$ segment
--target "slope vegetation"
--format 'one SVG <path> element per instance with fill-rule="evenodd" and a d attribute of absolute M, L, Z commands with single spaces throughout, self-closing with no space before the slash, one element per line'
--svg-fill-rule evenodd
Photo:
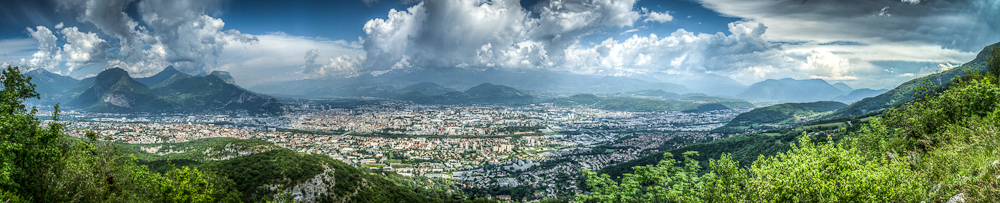
<path fill-rule="evenodd" d="M 242 194 L 241 199 L 245 202 L 255 202 L 279 198 L 284 195 L 289 195 L 292 199 L 302 202 L 441 202 L 451 197 L 431 198 L 419 189 L 400 186 L 380 175 L 374 175 L 333 159 L 326 155 L 298 153 L 287 149 L 281 148 L 260 140 L 243 140 L 232 138 L 209 138 L 183 143 L 146 144 L 137 145 L 125 144 L 121 147 L 136 155 L 141 163 L 161 171 L 167 171 L 180 167 L 191 167 L 221 175 L 231 179 L 234 183 L 233 187 Z"/>
<path fill-rule="evenodd" d="M 918 92 L 922 97 L 887 110 L 865 123 L 848 128 L 799 135 L 786 151 L 767 156 L 761 156 L 748 165 L 734 155 L 747 147 L 724 148 L 721 155 L 712 154 L 705 174 L 700 174 L 704 165 L 694 157 L 702 156 L 697 151 L 682 152 L 683 160 L 675 160 L 671 153 L 663 153 L 664 158 L 655 165 L 633 167 L 634 173 L 621 176 L 621 181 L 615 181 L 609 176 L 587 171 L 587 186 L 592 191 L 588 194 L 578 195 L 575 199 L 585 202 L 845 202 L 1000 202 L 1000 159 L 995 155 L 1000 148 L 1000 73 L 1000 52 L 990 55 L 990 73 L 971 73 L 935 91 Z"/>
<path fill-rule="evenodd" d="M 975 59 L 958 67 L 942 72 L 919 78 L 908 81 L 887 92 L 874 97 L 866 98 L 853 103 L 846 107 L 824 118 L 828 119 L 845 118 L 859 116 L 875 112 L 879 112 L 888 108 L 897 106 L 913 100 L 922 95 L 915 95 L 915 91 L 923 87 L 941 87 L 935 88 L 930 92 L 935 92 L 940 91 L 947 87 L 951 80 L 957 76 L 963 76 L 972 72 L 983 72 L 987 70 L 987 57 L 991 54 L 993 49 L 1000 46 L 1000 43 L 988 46 L 981 51 Z"/>
<path fill-rule="evenodd" d="M 783 128 L 805 123 L 812 121 L 825 113 L 829 113 L 844 107 L 848 105 L 839 102 L 827 101 L 804 103 L 788 103 L 759 108 L 739 115 L 724 126 L 713 130 L 713 132 L 732 133 L 758 132 L 771 129 Z"/>

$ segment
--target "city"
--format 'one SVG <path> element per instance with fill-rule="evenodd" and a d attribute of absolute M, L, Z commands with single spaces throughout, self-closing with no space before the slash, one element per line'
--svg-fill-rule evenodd
<path fill-rule="evenodd" d="M 322 154 L 360 168 L 396 173 L 402 176 L 454 179 L 462 187 L 472 191 L 488 188 L 529 188 L 534 193 L 524 200 L 571 196 L 583 192 L 576 183 L 583 169 L 598 170 L 606 166 L 639 158 L 669 147 L 681 147 L 684 143 L 673 140 L 678 137 L 696 141 L 720 140 L 724 135 L 704 132 L 724 124 L 747 109 L 720 110 L 700 113 L 662 112 L 625 112 L 576 107 L 569 108 L 543 104 L 518 107 L 470 105 L 420 105 L 407 102 L 386 100 L 358 106 L 342 108 L 304 104 L 293 106 L 292 112 L 280 117 L 258 117 L 234 115 L 158 115 L 98 114 L 69 111 L 63 113 L 66 134 L 82 138 L 87 131 L 93 131 L 108 141 L 133 144 L 176 143 L 215 137 L 229 137 L 241 139 L 260 139 L 301 153 Z M 502 199 L 511 197 L 488 194 L 479 194 L 485 197 Z"/>

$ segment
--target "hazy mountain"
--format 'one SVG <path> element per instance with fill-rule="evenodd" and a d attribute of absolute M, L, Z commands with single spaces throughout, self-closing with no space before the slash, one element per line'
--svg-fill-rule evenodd
<path fill-rule="evenodd" d="M 975 59 L 958 67 L 939 73 L 911 80 L 900 85 L 893 89 L 874 97 L 869 97 L 853 103 L 846 107 L 826 117 L 831 119 L 836 118 L 847 118 L 866 114 L 870 112 L 879 111 L 905 103 L 914 99 L 914 90 L 925 85 L 926 80 L 932 82 L 937 88 L 947 84 L 956 76 L 962 76 L 970 72 L 983 72 L 987 71 L 986 60 L 992 49 L 1000 46 L 1000 42 L 986 47 L 979 53 Z M 941 89 L 932 88 L 933 91 L 940 91 Z"/>
<path fill-rule="evenodd" d="M 136 81 L 130 77 L 126 71 L 120 68 L 112 68 L 103 71 L 96 76 L 93 85 L 75 99 L 68 104 L 88 111 L 97 112 L 131 113 L 136 112 L 157 112 L 174 109 L 176 106 L 172 103 L 160 97 L 146 86 Z"/>
<path fill-rule="evenodd" d="M 227 82 L 213 74 L 202 77 L 193 77 L 179 80 L 159 88 L 154 89 L 155 92 L 174 103 L 178 104 L 183 107 L 182 110 L 189 112 L 236 112 L 254 114 L 278 114 L 286 110 L 282 104 L 273 98 L 261 95 L 245 90 Z"/>
<path fill-rule="evenodd" d="M 648 98 L 646 99 L 665 99 L 663 100 L 677 99 L 681 98 L 681 95 L 676 93 L 671 92 L 667 92 L 659 89 L 650 89 L 648 90 L 636 91 L 632 92 L 618 93 L 610 95 L 610 96 L 623 97 Z"/>
<path fill-rule="evenodd" d="M 460 69 L 422 69 L 408 71 L 396 70 L 376 76 L 368 74 L 348 77 L 298 80 L 266 83 L 253 86 L 248 89 L 269 94 L 302 97 L 353 97 L 364 96 L 385 97 L 407 86 L 424 82 L 432 82 L 446 88 L 455 89 L 467 89 L 483 83 L 488 83 L 512 87 L 520 90 L 559 93 L 598 93 L 605 94 L 652 89 L 660 89 L 671 92 L 682 93 L 691 92 L 685 85 L 617 76 L 608 76 L 586 75 L 555 71 L 539 70 L 490 69 L 482 70 Z"/>
<path fill-rule="evenodd" d="M 521 92 L 511 87 L 500 85 L 496 85 L 489 83 L 484 83 L 466 90 L 464 93 L 468 95 L 469 101 L 476 103 L 488 103 L 494 101 L 523 102 L 529 102 L 534 99 L 532 96 Z"/>
<path fill-rule="evenodd" d="M 888 89 L 884 89 L 874 90 L 867 88 L 859 89 L 853 91 L 846 95 L 843 95 L 832 98 L 831 100 L 841 102 L 848 104 L 861 100 L 865 98 L 877 96 L 884 93 L 889 91 Z"/>
<path fill-rule="evenodd" d="M 416 84 L 410 85 L 398 90 L 399 94 L 404 94 L 416 92 L 422 95 L 431 96 L 442 95 L 446 93 L 456 91 L 456 90 L 449 88 L 444 87 L 432 82 L 422 82 Z"/>
<path fill-rule="evenodd" d="M 135 80 L 151 88 L 155 88 L 183 79 L 190 78 L 191 76 L 182 72 L 178 71 L 172 66 L 169 66 L 160 72 L 152 76 L 145 78 L 136 78 Z"/>
<path fill-rule="evenodd" d="M 746 101 L 736 99 L 732 99 L 704 96 L 695 96 L 676 99 L 650 99 L 614 96 L 605 97 L 601 97 L 591 94 L 579 94 L 568 97 L 557 98 L 546 100 L 545 102 L 560 106 L 584 106 L 601 109 L 621 111 L 640 112 L 658 112 L 667 111 L 700 112 L 740 108 L 752 108 L 756 106 Z M 647 92 L 658 92 L 656 90 Z"/>
<path fill-rule="evenodd" d="M 833 84 L 834 87 L 841 90 L 842 91 L 846 94 L 847 93 L 849 93 L 856 90 L 846 84 L 845 84 L 841 82 L 839 83 Z"/>
<path fill-rule="evenodd" d="M 735 95 L 739 98 L 749 100 L 753 102 L 802 102 L 823 101 L 844 94 L 841 90 L 821 79 L 797 80 L 787 78 L 778 80 L 770 79 L 753 84 L 745 92 Z"/>
<path fill-rule="evenodd" d="M 654 73 L 647 76 L 638 76 L 638 78 L 645 79 L 651 81 L 657 81 L 677 84 L 681 84 L 686 87 L 692 92 L 702 93 L 710 95 L 724 95 L 729 96 L 738 94 L 746 90 L 748 86 L 738 82 L 728 77 L 714 74 L 694 75 L 664 74 L 666 73 Z"/>
<path fill-rule="evenodd" d="M 69 90 L 80 82 L 80 81 L 73 78 L 52 73 L 39 67 L 38 69 L 24 73 L 26 75 L 32 78 L 30 82 L 36 85 L 35 90 L 40 95 L 40 99 L 31 99 L 27 102 L 45 105 L 51 105 L 62 102 L 76 95 Z"/>

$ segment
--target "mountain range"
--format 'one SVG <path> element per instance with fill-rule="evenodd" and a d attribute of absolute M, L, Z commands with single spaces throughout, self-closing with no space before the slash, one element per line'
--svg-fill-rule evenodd
<path fill-rule="evenodd" d="M 258 84 L 248 89 L 267 94 L 300 97 L 357 97 L 361 96 L 384 97 L 395 94 L 397 90 L 410 85 L 426 82 L 431 82 L 450 89 L 467 89 L 485 83 L 507 86 L 525 91 L 535 92 L 566 93 L 570 94 L 581 93 L 589 93 L 606 94 L 649 89 L 661 89 L 672 92 L 683 93 L 688 93 L 693 91 L 684 85 L 669 82 L 645 80 L 631 77 L 617 76 L 604 76 L 577 74 L 568 72 L 536 70 L 494 69 L 479 70 L 463 69 L 420 69 L 408 71 L 395 70 L 379 75 L 368 74 L 337 78 L 309 79 Z"/>
<path fill-rule="evenodd" d="M 753 84 L 744 91 L 735 97 L 755 102 L 776 102 L 780 103 L 793 102 L 808 102 L 829 100 L 837 96 L 847 94 L 850 92 L 845 92 L 839 88 L 832 85 L 825 81 L 820 79 L 798 80 L 788 78 L 776 80 L 770 79 Z"/>
<path fill-rule="evenodd" d="M 37 101 L 41 105 L 50 105 L 59 103 L 86 111 L 114 113 L 177 113 L 181 112 L 267 114 L 282 114 L 286 109 L 281 103 L 270 97 L 248 91 L 235 85 L 235 80 L 225 71 L 216 71 L 202 77 L 194 77 L 178 71 L 172 67 L 168 67 L 153 76 L 142 78 L 133 78 L 122 68 L 110 68 L 101 72 L 95 77 L 79 80 L 51 73 L 41 68 L 28 73 L 40 93 L 46 96 Z"/>

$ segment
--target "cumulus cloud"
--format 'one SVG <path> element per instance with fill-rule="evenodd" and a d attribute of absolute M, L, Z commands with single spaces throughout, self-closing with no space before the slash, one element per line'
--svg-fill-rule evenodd
<path fill-rule="evenodd" d="M 491 1 L 465 0 L 449 1 L 433 0 L 422 2 L 403 11 L 391 9 L 386 18 L 369 20 L 363 28 L 367 36 L 364 42 L 364 48 L 367 54 L 364 66 L 367 70 L 386 70 L 395 67 L 399 68 L 398 63 L 405 57 L 410 66 L 430 68 L 439 67 L 505 67 L 526 68 L 547 67 L 561 64 L 567 48 L 577 43 L 584 36 L 606 27 L 629 27 L 642 16 L 633 9 L 635 1 L 590 0 L 580 1 L 553 0 L 535 6 L 534 12 L 522 8 L 519 1 L 509 0 Z"/>
<path fill-rule="evenodd" d="M 642 8 L 641 10 L 646 13 L 644 14 L 645 20 L 644 18 L 643 22 L 648 22 L 652 21 L 654 22 L 663 23 L 668 22 L 673 20 L 673 16 L 669 15 L 669 13 L 667 12 L 656 12 L 650 11 L 649 12 L 647 8 Z M 690 16 L 687 17 L 690 18 Z"/>
<path fill-rule="evenodd" d="M 761 24 L 729 23 L 729 35 L 723 33 L 709 34 L 697 34 L 681 29 L 662 38 L 654 34 L 645 37 L 635 35 L 622 41 L 615 40 L 610 38 L 591 48 L 587 48 L 577 45 L 568 50 L 567 59 L 563 67 L 580 73 L 615 74 L 606 71 L 657 72 L 676 74 L 689 74 L 712 73 L 723 75 L 737 75 L 748 69 L 761 69 L 765 67 L 788 67 L 800 65 L 784 53 L 781 46 L 767 42 L 763 35 L 767 27 Z M 760 78 L 738 77 L 744 82 L 755 80 Z M 770 72 L 765 70 L 756 70 L 757 73 Z"/>
<path fill-rule="evenodd" d="M 694 33 L 681 29 L 662 37 L 655 34 L 619 39 L 610 38 L 592 46 L 580 43 L 581 38 L 604 28 L 617 27 L 629 27 L 639 21 L 665 22 L 673 19 L 667 12 L 657 13 L 644 8 L 634 9 L 634 1 L 552 1 L 539 3 L 530 11 L 521 7 L 517 1 L 487 1 L 464 0 L 460 1 L 426 1 L 403 10 L 390 10 L 386 18 L 369 20 L 363 29 L 368 36 L 363 41 L 365 56 L 362 71 L 376 75 L 392 70 L 416 68 L 475 68 L 492 67 L 515 68 L 543 68 L 589 74 L 614 75 L 628 75 L 652 73 L 687 74 L 716 74 L 728 76 L 747 84 L 765 79 L 791 77 L 803 79 L 812 78 L 846 81 L 859 79 L 853 75 L 861 67 L 871 67 L 866 63 L 852 63 L 850 58 L 840 56 L 831 51 L 802 46 L 788 49 L 770 39 L 771 28 L 757 21 L 745 21 L 730 23 L 728 33 Z"/>
<path fill-rule="evenodd" d="M 145 0 L 137 3 L 138 12 L 142 25 L 133 17 L 125 13 L 124 9 L 135 1 L 129 0 L 83 0 L 81 1 L 59 1 L 62 8 L 76 15 L 78 21 L 92 24 L 105 34 L 116 39 L 113 47 L 105 47 L 93 40 L 87 42 L 95 42 L 96 48 L 112 49 L 116 55 L 108 62 L 109 66 L 119 66 L 126 69 L 134 76 L 142 77 L 154 74 L 167 66 L 173 66 L 182 72 L 197 73 L 219 68 L 217 61 L 223 49 L 231 40 L 241 43 L 254 43 L 256 39 L 242 34 L 236 30 L 223 31 L 224 23 L 221 19 L 212 17 L 206 14 L 217 9 L 220 2 L 212 0 L 181 0 L 177 1 L 163 0 Z M 70 69 L 75 69 L 72 64 L 83 65 L 94 61 L 84 61 L 80 63 L 69 61 Z M 96 54 L 97 50 L 79 50 L 83 53 Z M 84 56 L 78 60 L 91 60 Z M 98 55 L 85 55 L 89 57 Z"/>
<path fill-rule="evenodd" d="M 822 73 L 811 76 L 815 78 L 827 80 L 855 80 L 858 78 L 850 75 L 852 68 L 848 59 L 841 58 L 829 52 L 823 52 L 815 51 L 807 58 L 807 62 L 803 69 L 807 71 Z"/>
<path fill-rule="evenodd" d="M 103 62 L 107 59 L 107 50 L 112 47 L 104 40 L 100 38 L 94 33 L 90 32 L 84 33 L 79 31 L 77 27 L 68 27 L 61 30 L 62 35 L 65 37 L 67 43 L 63 45 L 63 49 L 68 56 L 67 61 L 65 65 L 69 67 L 69 72 L 77 71 L 80 67 Z"/>
<path fill-rule="evenodd" d="M 56 43 L 57 38 L 56 37 L 51 30 L 44 26 L 37 26 L 36 29 L 26 28 L 29 33 L 34 39 L 38 41 L 38 51 L 32 55 L 33 58 L 25 64 L 31 67 L 31 69 L 39 68 L 43 68 L 51 72 L 59 72 L 58 66 L 62 58 L 62 51 Z"/>
<path fill-rule="evenodd" d="M 361 61 L 364 61 L 364 53 L 362 49 L 361 40 L 355 41 L 333 40 L 319 38 L 296 36 L 292 36 L 282 33 L 273 33 L 264 35 L 248 35 L 248 37 L 259 39 L 252 45 L 240 43 L 232 37 L 219 57 L 217 70 L 223 70 L 228 71 L 235 77 L 243 79 L 237 81 L 239 85 L 247 87 L 261 83 L 268 82 L 292 80 L 307 78 L 317 78 L 354 73 L 351 71 L 360 69 Z M 303 55 L 311 50 L 315 50 L 316 57 L 312 63 L 308 63 L 309 57 Z M 316 71 L 310 74 L 304 73 L 302 68 L 307 64 L 313 64 L 308 67 Z"/>

